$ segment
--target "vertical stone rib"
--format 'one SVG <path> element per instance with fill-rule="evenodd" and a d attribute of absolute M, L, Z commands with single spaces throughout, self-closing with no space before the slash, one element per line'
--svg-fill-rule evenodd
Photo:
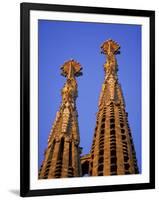
<path fill-rule="evenodd" d="M 81 172 L 80 159 L 79 152 L 79 148 L 77 148 L 77 144 L 73 143 L 75 144 L 72 144 L 73 149 L 72 147 L 73 155 L 73 163 L 74 161 L 73 165 L 74 167 L 73 168 L 74 176 L 77 177 L 81 176 Z"/>
<path fill-rule="evenodd" d="M 39 173 L 39 178 L 45 177 L 46 179 L 48 176 L 48 174 L 50 170 L 50 161 L 53 155 L 53 152 L 55 143 L 53 140 L 53 143 L 49 145 L 47 150 L 46 151 L 45 156 L 45 160 L 43 162 L 41 169 Z M 48 172 L 46 175 L 46 170 Z"/>
<path fill-rule="evenodd" d="M 54 163 L 55 167 L 53 172 L 52 173 L 52 177 L 50 178 L 56 177 L 54 178 L 59 178 L 61 176 L 62 170 L 62 164 L 63 164 L 62 162 L 63 158 L 64 144 L 64 138 L 62 137 L 59 144 L 57 146 L 57 152 L 55 156 L 55 160 L 56 159 Z M 54 159 L 53 157 L 52 162 Z"/>
<path fill-rule="evenodd" d="M 70 153 L 69 155 L 69 149 L 70 141 L 65 140 L 64 145 L 64 150 L 62 164 L 63 164 L 62 167 L 62 177 L 68 177 L 69 162 L 69 157 Z"/>
<path fill-rule="evenodd" d="M 99 141 L 100 137 L 101 123 L 102 122 L 98 121 L 98 128 L 96 134 L 96 139 L 94 149 L 94 158 L 97 158 L 95 159 L 94 159 L 93 164 L 92 175 L 94 176 L 98 176 L 98 166 L 99 152 L 100 151 L 99 148 Z"/>
<path fill-rule="evenodd" d="M 72 142 L 72 162 L 73 172 L 74 176 L 78 176 L 78 166 L 76 165 L 78 165 L 77 161 L 76 157 L 77 159 L 77 154 L 74 142 Z"/>
<path fill-rule="evenodd" d="M 136 173 L 135 170 L 135 166 L 133 154 L 133 150 L 132 150 L 134 147 L 132 142 L 131 144 L 131 140 L 130 136 L 131 138 L 130 134 L 127 122 L 127 116 L 125 116 L 125 122 L 127 126 L 126 125 L 127 140 L 128 146 L 129 160 L 130 170 L 129 168 L 130 173 L 136 174 L 134 173 Z M 136 160 L 136 157 L 135 158 Z"/>
<path fill-rule="evenodd" d="M 117 170 L 117 174 L 123 175 L 124 173 L 125 175 L 124 164 L 123 148 L 123 143 L 121 135 L 121 129 L 124 128 L 124 125 L 121 120 L 123 119 L 119 117 L 119 107 L 116 107 L 116 131 L 117 143 L 116 141 L 117 147 L 117 166 L 118 166 Z"/>
<path fill-rule="evenodd" d="M 99 151 L 98 162 L 98 176 L 103 176 L 104 164 L 103 165 L 104 159 L 104 144 L 105 136 L 104 138 L 105 134 L 105 113 L 104 111 L 102 115 L 101 113 L 100 119 L 101 127 L 100 125 L 99 138 L 99 145 L 98 143 L 99 147 Z"/>
<path fill-rule="evenodd" d="M 104 175 L 110 175 L 110 135 L 109 131 L 110 123 L 109 118 L 110 120 L 110 113 L 108 107 L 106 110 L 106 115 L 105 130 L 105 136 L 104 151 Z"/>

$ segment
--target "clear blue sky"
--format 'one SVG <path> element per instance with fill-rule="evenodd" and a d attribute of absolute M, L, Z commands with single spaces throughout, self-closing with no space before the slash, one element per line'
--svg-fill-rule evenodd
<path fill-rule="evenodd" d="M 77 78 L 79 96 L 77 99 L 77 108 L 79 116 L 78 120 L 79 122 L 80 136 L 81 140 L 80 145 L 83 149 L 83 154 L 89 153 L 91 147 L 94 131 L 96 119 L 96 113 L 98 110 L 98 100 L 104 78 L 104 74 L 103 65 L 105 61 L 105 56 L 100 53 L 100 45 L 106 40 L 110 38 L 118 42 L 121 47 L 121 54 L 117 55 L 117 59 L 119 67 L 118 75 L 122 88 L 126 104 L 126 110 L 128 113 L 128 118 L 134 141 L 136 150 L 139 169 L 141 170 L 141 25 L 135 25 L 111 24 L 96 23 L 66 22 L 39 20 L 38 28 L 39 40 L 39 142 L 39 161 L 38 165 L 40 166 L 43 159 L 44 150 L 47 146 L 47 141 L 51 128 L 53 122 L 55 118 L 56 112 L 59 108 L 61 101 L 61 90 L 65 82 L 65 77 L 60 75 L 60 66 L 66 61 L 72 58 L 80 62 L 83 68 L 83 76 Z"/>

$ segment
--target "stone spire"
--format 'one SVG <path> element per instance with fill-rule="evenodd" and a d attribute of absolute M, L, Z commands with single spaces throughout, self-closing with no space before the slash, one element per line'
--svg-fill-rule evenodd
<path fill-rule="evenodd" d="M 104 65 L 105 76 L 104 81 L 100 95 L 98 106 L 98 110 L 96 124 L 93 141 L 90 154 L 89 165 L 89 175 L 92 176 L 120 175 L 129 174 L 134 174 L 138 173 L 137 161 L 133 142 L 129 125 L 128 120 L 128 114 L 125 110 L 125 105 L 121 87 L 118 81 L 117 73 L 118 69 L 117 61 L 116 56 L 119 52 L 120 46 L 114 41 L 110 39 L 110 40 L 105 41 L 101 47 L 102 53 L 106 55 L 106 62 Z"/>
<path fill-rule="evenodd" d="M 76 108 L 76 99 L 78 95 L 77 88 L 77 83 L 75 77 L 82 75 L 82 69 L 79 63 L 72 59 L 64 63 L 64 64 L 61 68 L 62 72 L 61 74 L 66 77 L 66 82 L 61 90 L 62 100 L 60 108 L 56 115 L 56 117 L 51 130 L 48 140 L 48 144 L 47 148 L 45 152 L 45 157 L 39 172 L 39 178 L 42 179 L 54 178 L 69 177 L 76 177 L 81 176 L 80 152 L 79 144 L 80 142 L 78 123 L 78 114 Z"/>

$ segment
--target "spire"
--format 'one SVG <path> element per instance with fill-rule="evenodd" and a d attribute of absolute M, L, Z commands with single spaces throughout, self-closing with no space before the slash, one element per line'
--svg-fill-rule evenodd
<path fill-rule="evenodd" d="M 125 109 L 125 105 L 121 87 L 118 81 L 117 72 L 117 67 L 116 54 L 119 53 L 120 46 L 116 42 L 112 40 L 106 40 L 101 47 L 103 54 L 106 54 L 107 61 L 104 65 L 105 73 L 106 73 L 105 78 L 100 95 L 98 106 L 98 110 L 96 124 L 92 146 L 90 154 L 89 167 L 89 175 L 92 176 L 120 175 L 125 174 L 134 174 L 138 173 L 137 161 L 132 137 L 131 132 L 128 121 L 128 115 Z"/>
<path fill-rule="evenodd" d="M 78 92 L 77 89 L 77 83 L 75 77 L 82 75 L 81 69 L 82 71 L 81 65 L 77 62 L 72 59 L 63 64 L 61 68 L 62 72 L 62 75 L 66 77 L 66 82 L 61 90 L 62 100 L 59 111 L 57 112 L 56 117 L 51 130 L 48 140 L 48 145 L 46 150 L 45 157 L 43 163 L 39 172 L 39 179 L 48 178 L 72 177 L 75 177 L 81 176 L 80 153 L 80 148 L 79 146 L 80 140 L 78 124 L 78 116 L 76 108 L 76 100 Z"/>

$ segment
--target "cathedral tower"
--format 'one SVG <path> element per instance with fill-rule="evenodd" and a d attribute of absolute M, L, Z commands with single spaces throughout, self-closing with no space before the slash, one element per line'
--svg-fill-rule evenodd
<path fill-rule="evenodd" d="M 138 174 L 138 169 L 135 151 L 130 129 L 128 121 L 128 114 L 125 110 L 125 104 L 123 95 L 121 87 L 119 83 L 117 74 L 118 68 L 116 56 L 119 52 L 120 47 L 114 40 L 109 40 L 105 41 L 101 47 L 102 53 L 106 55 L 107 60 L 104 65 L 105 77 L 104 81 L 100 95 L 98 106 L 98 110 L 95 130 L 92 147 L 91 148 L 89 163 L 89 175 L 92 176 L 120 175 L 129 174 Z"/>
<path fill-rule="evenodd" d="M 76 99 L 78 95 L 77 88 L 77 83 L 75 77 L 82 75 L 82 69 L 79 63 L 73 60 L 68 60 L 70 61 L 65 62 L 61 68 L 62 72 L 61 74 L 66 77 L 66 82 L 61 92 L 62 98 L 62 102 L 59 110 L 56 115 L 56 118 L 53 124 L 48 140 L 48 144 L 47 148 L 45 152 L 45 156 L 39 172 L 39 179 L 59 178 L 64 177 L 77 177 L 81 176 L 80 152 L 79 142 L 80 142 L 78 123 L 78 114 L 76 108 Z"/>

